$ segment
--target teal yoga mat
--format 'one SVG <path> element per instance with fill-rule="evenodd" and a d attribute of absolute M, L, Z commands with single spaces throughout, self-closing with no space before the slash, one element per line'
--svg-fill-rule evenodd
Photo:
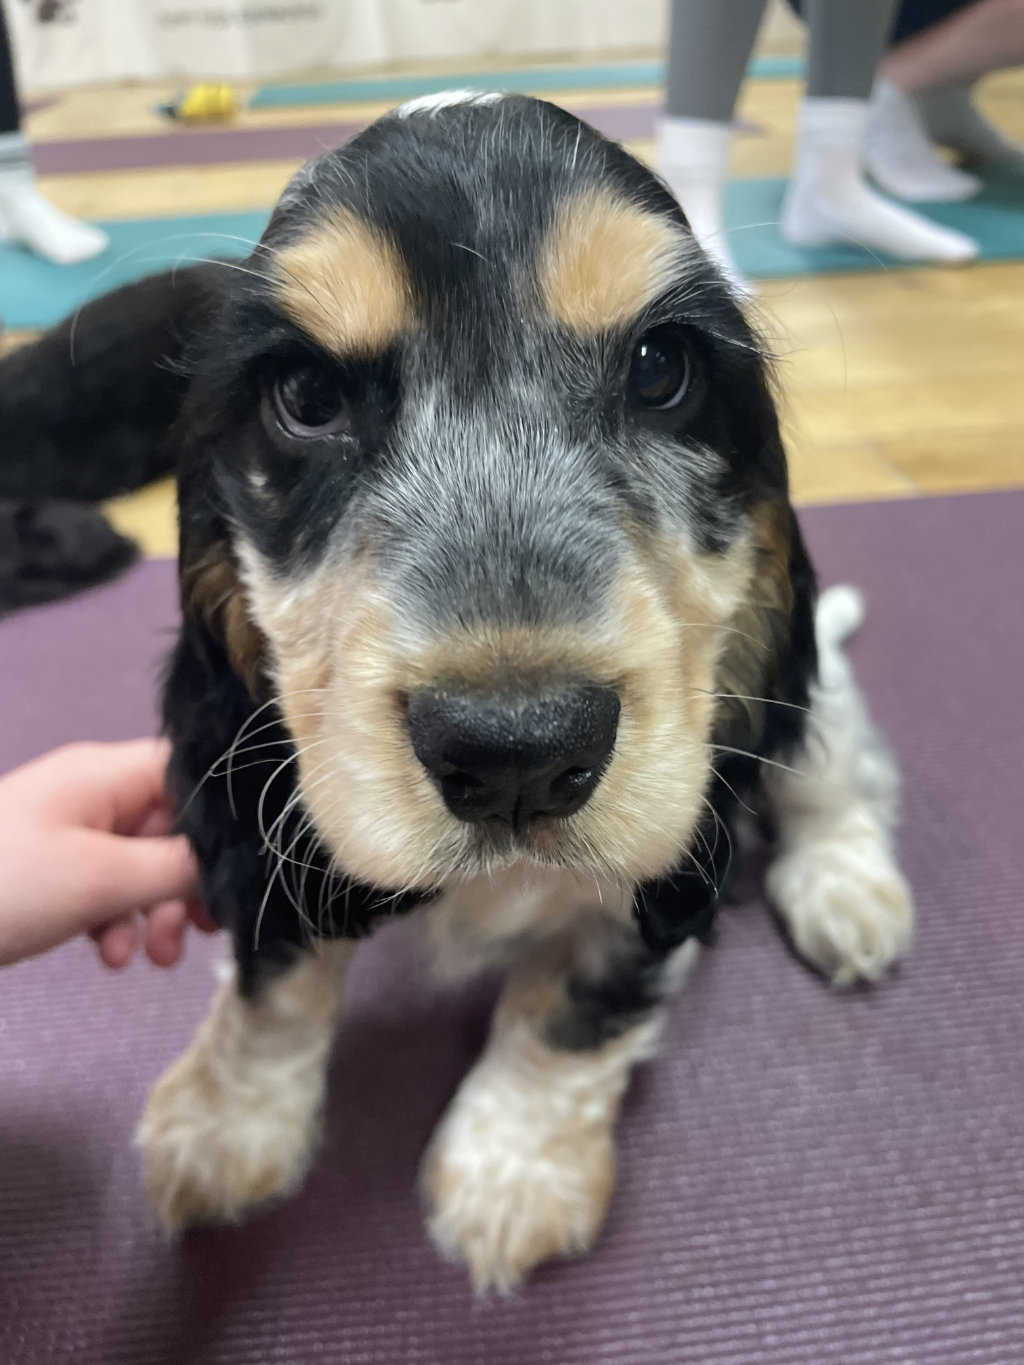
<path fill-rule="evenodd" d="M 267 223 L 268 211 L 260 210 L 222 214 L 106 222 L 100 224 L 111 236 L 111 246 L 104 255 L 76 266 L 55 266 L 16 248 L 0 245 L 0 319 L 7 329 L 42 328 L 56 323 L 80 305 L 120 285 L 199 257 L 239 257 L 247 254 Z"/>
<path fill-rule="evenodd" d="M 245 255 L 269 216 L 262 210 L 227 214 L 105 223 L 113 241 L 108 255 L 76 267 L 55 267 L 13 248 L 0 246 L 0 317 L 8 328 L 38 328 L 53 324 L 88 299 L 125 282 L 197 257 Z M 776 229 L 785 183 L 781 178 L 736 180 L 727 189 L 727 217 L 732 248 L 740 268 L 751 277 L 787 277 L 834 272 L 871 271 L 897 264 L 853 247 L 806 251 L 787 246 Z M 981 244 L 983 260 L 1024 258 L 1024 177 L 992 174 L 981 197 L 966 203 L 928 206 L 926 212 L 934 220 L 972 235 Z"/>
<path fill-rule="evenodd" d="M 664 65 L 659 62 L 627 62 L 618 64 L 580 65 L 427 76 L 365 78 L 308 84 L 270 85 L 259 90 L 250 102 L 251 108 L 268 108 L 351 102 L 400 101 L 449 89 L 476 89 L 539 93 L 545 92 L 659 86 L 664 82 Z M 766 56 L 753 61 L 749 75 L 764 79 L 781 79 L 801 76 L 804 66 L 802 57 Z"/>
<path fill-rule="evenodd" d="M 741 271 L 753 278 L 767 278 L 878 270 L 907 264 L 851 246 L 805 250 L 787 245 L 776 228 L 787 181 L 781 178 L 751 178 L 731 181 L 726 192 L 726 218 L 731 249 Z M 979 242 L 981 260 L 1006 260 L 1024 257 L 1024 174 L 1003 174 L 993 171 L 988 174 L 982 194 L 965 203 L 916 205 L 917 210 L 933 221 L 965 233 Z"/>

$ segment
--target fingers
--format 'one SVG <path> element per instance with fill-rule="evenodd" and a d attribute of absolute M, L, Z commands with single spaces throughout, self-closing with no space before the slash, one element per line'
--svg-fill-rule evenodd
<path fill-rule="evenodd" d="M 165 901 L 142 912 L 145 922 L 141 932 L 136 915 L 128 914 L 99 926 L 90 932 L 102 962 L 110 969 L 119 970 L 127 966 L 135 955 L 141 941 L 146 955 L 155 966 L 165 968 L 175 967 L 184 955 L 186 934 L 190 924 L 206 933 L 217 932 L 218 926 L 210 919 L 201 902 L 194 900 Z"/>
<path fill-rule="evenodd" d="M 45 807 L 59 818 L 118 833 L 136 833 L 151 812 L 168 809 L 165 782 L 170 749 L 164 739 L 141 739 L 122 743 L 98 744 L 86 743 L 67 746 L 43 757 L 23 771 L 30 790 L 44 801 Z"/>
<path fill-rule="evenodd" d="M 186 906 L 181 900 L 158 905 L 148 912 L 145 933 L 145 952 L 152 963 L 159 967 L 173 967 L 181 960 L 184 950 L 184 938 L 188 921 Z"/>
<path fill-rule="evenodd" d="M 158 837 L 170 834 L 174 831 L 175 819 L 174 812 L 167 804 L 149 810 L 136 828 L 124 832 L 137 837 Z"/>
<path fill-rule="evenodd" d="M 99 956 L 104 965 L 113 970 L 120 970 L 127 966 L 133 957 L 138 939 L 138 932 L 134 916 L 126 916 L 103 925 L 92 931 L 91 936 L 96 943 Z"/>
<path fill-rule="evenodd" d="M 89 831 L 77 831 L 77 838 L 81 843 L 78 864 L 84 871 L 82 890 L 86 915 L 95 914 L 101 923 L 129 913 L 141 905 L 157 905 L 163 902 L 191 898 L 197 889 L 198 869 L 190 844 L 184 836 L 147 838 L 128 838 Z"/>
<path fill-rule="evenodd" d="M 137 835 L 145 824 L 155 816 L 163 818 L 151 832 L 166 832 L 170 827 L 169 804 L 166 793 L 166 772 L 170 751 L 168 743 L 161 739 L 143 739 L 112 746 L 102 757 L 102 776 L 110 802 L 110 822 L 105 827 L 116 833 Z"/>

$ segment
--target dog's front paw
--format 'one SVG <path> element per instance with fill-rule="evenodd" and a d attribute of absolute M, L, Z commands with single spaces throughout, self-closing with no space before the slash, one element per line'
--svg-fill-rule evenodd
<path fill-rule="evenodd" d="M 137 1145 L 142 1150 L 146 1191 L 151 1206 L 168 1232 L 174 1233 L 196 1224 L 239 1222 L 257 1205 L 292 1192 L 300 1184 L 308 1169 L 317 1133 L 315 1097 L 282 1086 L 277 1094 L 269 1090 L 257 1094 L 220 1076 L 196 1047 L 169 1068 L 152 1092 L 137 1133 Z"/>
<path fill-rule="evenodd" d="M 603 1221 L 614 1182 L 614 1150 L 611 1129 L 605 1124 L 551 1122 L 533 1107 L 525 1112 L 506 1107 L 515 1097 L 489 1094 L 471 1078 L 437 1131 L 423 1164 L 422 1183 L 431 1237 L 443 1256 L 466 1263 L 476 1292 L 511 1292 L 540 1263 L 551 1258 L 579 1254 L 591 1248 Z"/>
<path fill-rule="evenodd" d="M 767 873 L 767 890 L 784 921 L 798 953 L 839 987 L 861 979 L 874 982 L 907 951 L 914 919 L 910 892 L 884 841 L 866 836 L 860 839 L 826 838 L 798 845 L 775 861 Z"/>

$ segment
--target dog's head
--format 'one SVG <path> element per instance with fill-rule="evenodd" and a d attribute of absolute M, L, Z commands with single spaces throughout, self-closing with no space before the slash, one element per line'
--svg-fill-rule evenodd
<path fill-rule="evenodd" d="M 218 634 L 232 666 L 257 698 L 275 697 L 298 748 L 303 802 L 346 873 L 377 886 L 431 888 L 450 878 L 525 859 L 628 881 L 658 876 L 677 863 L 699 820 L 712 766 L 711 732 L 748 718 L 775 684 L 792 628 L 794 534 L 774 407 L 756 339 L 665 188 L 626 153 L 556 107 L 522 97 L 442 96 L 403 107 L 295 177 L 202 346 L 182 426 L 182 572 L 186 615 Z"/>

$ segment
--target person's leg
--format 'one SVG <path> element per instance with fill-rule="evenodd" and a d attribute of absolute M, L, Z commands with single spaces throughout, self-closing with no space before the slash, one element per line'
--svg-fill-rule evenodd
<path fill-rule="evenodd" d="M 804 11 L 809 28 L 809 48 L 806 96 L 810 98 L 864 100 L 868 96 L 891 30 L 898 0 L 858 0 L 854 5 L 842 0 L 805 0 Z"/>
<path fill-rule="evenodd" d="M 109 245 L 106 235 L 92 226 L 78 222 L 52 205 L 38 192 L 29 146 L 20 129 L 20 118 L 11 47 L 0 3 L 0 238 L 22 246 L 58 264 L 71 264 L 99 254 Z"/>
<path fill-rule="evenodd" d="M 974 105 L 970 89 L 978 79 L 992 72 L 1024 65 L 1024 0 L 976 0 L 894 47 L 882 64 L 881 75 L 901 96 L 913 98 L 931 139 L 972 161 L 1024 159 L 1022 149 L 993 126 Z"/>
<path fill-rule="evenodd" d="M 945 162 L 931 137 L 918 101 L 880 74 L 876 81 L 869 107 L 863 145 L 864 166 L 879 186 L 896 197 L 918 202 L 950 202 L 968 199 L 980 191 L 982 182 L 975 176 Z"/>
<path fill-rule="evenodd" d="M 923 95 L 938 87 L 971 85 L 986 74 L 1024 64 L 1024 0 L 975 0 L 891 49 L 881 66 L 882 74 L 906 94 Z"/>
<path fill-rule="evenodd" d="M 741 293 L 752 292 L 734 264 L 725 235 L 722 204 L 730 150 L 735 103 L 764 12 L 765 0 L 672 0 L 665 112 L 659 123 L 657 137 L 657 167 L 684 209 L 699 242 L 712 254 Z"/>
<path fill-rule="evenodd" d="M 976 177 L 946 164 L 931 141 L 920 108 L 887 77 L 891 57 L 924 30 L 940 23 L 951 13 L 970 4 L 973 0 L 901 0 L 890 40 L 891 47 L 876 76 L 866 125 L 863 149 L 865 167 L 880 186 L 894 196 L 919 202 L 949 202 L 968 198 L 980 191 L 981 183 Z M 788 0 L 792 9 L 802 14 L 802 0 Z"/>
<path fill-rule="evenodd" d="M 847 242 L 903 260 L 952 262 L 972 259 L 977 253 L 977 245 L 964 235 L 944 229 L 876 194 L 863 179 L 861 151 L 872 80 L 887 39 L 895 10 L 895 0 L 806 0 L 804 8 L 811 32 L 808 90 L 799 117 L 797 157 L 782 213 L 781 232 L 792 244 L 809 248 Z"/>

